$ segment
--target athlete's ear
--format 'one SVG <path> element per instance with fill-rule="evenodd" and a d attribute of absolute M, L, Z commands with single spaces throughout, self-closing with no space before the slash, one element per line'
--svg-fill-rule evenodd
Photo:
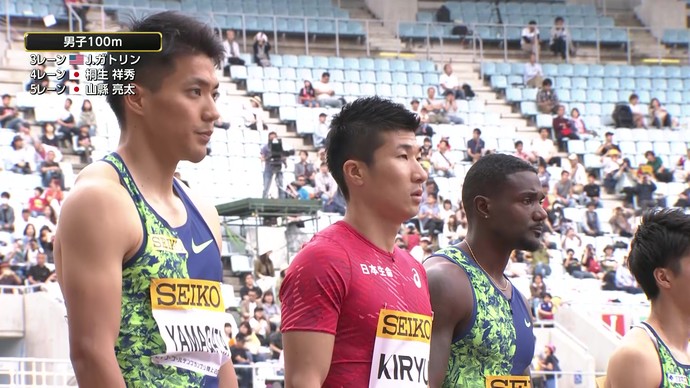
<path fill-rule="evenodd" d="M 138 115 L 144 115 L 144 99 L 146 98 L 147 90 L 135 83 L 134 94 L 127 94 L 123 96 L 123 103 L 129 110 Z"/>
<path fill-rule="evenodd" d="M 670 280 L 675 277 L 669 272 L 672 270 L 665 268 L 657 268 L 652 272 L 658 287 L 660 288 L 669 289 L 671 286 L 672 281 Z"/>
<path fill-rule="evenodd" d="M 359 187 L 363 185 L 365 180 L 366 170 L 366 166 L 363 162 L 351 160 L 349 160 L 344 163 L 343 168 L 343 174 L 348 187 L 349 188 L 355 186 Z"/>
<path fill-rule="evenodd" d="M 490 214 L 490 198 L 483 196 L 476 196 L 474 199 L 474 204 L 477 214 L 480 219 L 485 219 L 489 218 Z"/>

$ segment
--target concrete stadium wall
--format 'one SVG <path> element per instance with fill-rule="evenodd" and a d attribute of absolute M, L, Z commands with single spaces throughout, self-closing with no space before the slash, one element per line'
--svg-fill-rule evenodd
<path fill-rule="evenodd" d="M 2 319 L 0 319 L 0 338 L 4 339 L 11 338 L 20 338 L 24 336 L 24 296 L 20 294 L 8 294 L 0 293 L 0 306 L 2 306 Z"/>
<path fill-rule="evenodd" d="M 69 343 L 67 322 L 65 316 L 65 305 L 57 301 L 46 292 L 36 292 L 24 295 L 24 319 L 25 325 L 24 348 L 24 357 L 69 359 Z"/>
<path fill-rule="evenodd" d="M 649 28 L 654 36 L 658 38 L 662 37 L 664 29 L 683 29 L 687 27 L 687 11 L 685 1 L 675 0 L 641 0 L 641 3 L 635 7 L 635 13 L 640 20 Z"/>
<path fill-rule="evenodd" d="M 566 305 L 562 305 L 555 317 L 556 321 L 586 346 L 589 352 L 594 359 L 596 370 L 601 371 L 605 371 L 607 367 L 609 358 L 621 341 L 620 336 L 608 327 L 606 325 L 601 318 L 577 309 L 576 307 Z"/>

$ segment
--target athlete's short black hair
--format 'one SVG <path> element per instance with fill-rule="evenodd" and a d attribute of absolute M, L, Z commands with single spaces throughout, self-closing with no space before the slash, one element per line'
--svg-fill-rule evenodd
<path fill-rule="evenodd" d="M 537 173 L 536 169 L 529 163 L 517 157 L 510 155 L 496 153 L 485 156 L 481 158 L 467 171 L 462 189 L 462 196 L 463 206 L 469 219 L 474 215 L 474 209 L 473 202 L 475 197 L 480 196 L 492 197 L 494 194 L 502 191 L 508 176 L 515 173 L 527 171 Z"/>
<path fill-rule="evenodd" d="M 375 96 L 355 100 L 342 108 L 341 112 L 335 115 L 332 120 L 326 142 L 327 163 L 330 171 L 345 199 L 349 199 L 349 192 L 345 182 L 343 167 L 346 161 L 351 160 L 363 161 L 368 167 L 373 163 L 374 153 L 383 143 L 382 132 L 401 131 L 415 132 L 419 125 L 419 118 L 402 105 Z"/>
<path fill-rule="evenodd" d="M 653 209 L 645 213 L 632 241 L 630 252 L 628 256 L 628 267 L 645 293 L 650 300 L 655 299 L 659 293 L 654 274 L 655 268 L 668 268 L 676 275 L 680 270 L 680 259 L 690 253 L 690 216 L 679 209 Z"/>
<path fill-rule="evenodd" d="M 128 29 L 131 32 L 160 32 L 162 36 L 162 51 L 155 53 L 116 53 L 108 54 L 104 67 L 109 75 L 115 70 L 133 69 L 135 73 L 134 78 L 135 83 L 139 84 L 154 92 L 158 91 L 166 77 L 175 71 L 176 59 L 183 56 L 195 54 L 203 54 L 212 59 L 217 68 L 224 57 L 224 49 L 221 41 L 212 28 L 199 20 L 179 12 L 171 11 L 166 11 L 147 16 L 142 19 L 132 21 Z M 110 93 L 107 98 L 108 102 L 122 128 L 125 124 L 123 96 Z M 121 65 L 119 59 L 121 55 L 136 54 L 140 59 L 135 65 L 127 64 Z M 110 75 L 107 88 L 112 89 L 114 83 L 123 83 L 123 80 L 115 80 Z"/>

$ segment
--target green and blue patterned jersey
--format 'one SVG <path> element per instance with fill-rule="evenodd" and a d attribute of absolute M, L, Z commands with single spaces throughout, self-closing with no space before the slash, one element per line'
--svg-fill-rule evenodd
<path fill-rule="evenodd" d="M 182 227 L 174 228 L 158 215 L 143 197 L 122 159 L 114 153 L 103 159 L 118 172 L 122 185 L 129 193 L 138 211 L 144 232 L 142 245 L 136 254 L 122 266 L 122 290 L 120 330 L 115 347 L 116 356 L 124 379 L 128 387 L 218 387 L 217 377 L 191 369 L 180 364 L 173 365 L 154 362 L 156 356 L 171 352 L 163 337 L 152 307 L 151 284 L 159 279 L 181 279 L 192 282 L 198 280 L 220 285 L 222 278 L 222 266 L 219 251 L 209 227 L 176 180 L 173 188 L 184 204 L 188 219 Z M 197 351 L 207 351 L 208 346 L 203 349 L 190 349 Z M 184 341 L 191 340 L 189 336 L 180 339 Z M 202 240 L 206 243 L 198 245 Z"/>
<path fill-rule="evenodd" d="M 520 376 L 529 367 L 534 356 L 535 340 L 533 333 L 531 318 L 521 294 L 512 284 L 512 296 L 509 300 L 493 283 L 485 272 L 470 257 L 457 247 L 452 246 L 436 252 L 435 256 L 442 257 L 458 265 L 467 275 L 471 285 L 473 294 L 473 312 L 468 327 L 452 341 L 448 369 L 443 384 L 445 388 L 455 387 L 472 388 L 484 387 L 487 378 L 493 376 Z"/>
<path fill-rule="evenodd" d="M 643 321 L 639 327 L 646 331 L 650 338 L 654 343 L 658 353 L 662 372 L 662 380 L 659 388 L 684 388 L 690 386 L 690 365 L 682 364 L 675 359 L 670 350 L 652 327 L 652 326 Z"/>

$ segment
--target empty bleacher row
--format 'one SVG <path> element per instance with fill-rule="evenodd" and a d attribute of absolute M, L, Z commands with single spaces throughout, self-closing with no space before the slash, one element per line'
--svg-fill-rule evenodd
<path fill-rule="evenodd" d="M 578 108 L 589 126 L 596 127 L 613 124 L 611 116 L 616 103 L 628 101 L 630 95 L 634 93 L 638 95 L 642 104 L 647 104 L 654 98 L 658 99 L 672 116 L 677 118 L 683 123 L 690 111 L 690 66 L 655 66 L 564 64 L 542 64 L 543 75 L 552 79 L 554 88 L 561 102 L 565 103 L 569 109 Z M 523 88 L 524 63 L 498 63 L 486 62 L 481 65 L 482 73 L 489 81 L 494 90 L 505 90 L 507 101 L 520 106 L 523 116 L 537 116 L 538 126 L 551 127 L 550 118 L 539 116 L 535 102 L 537 89 Z"/>
<path fill-rule="evenodd" d="M 661 41 L 664 44 L 671 46 L 688 46 L 690 43 L 690 29 L 665 29 L 662 34 Z"/>
<path fill-rule="evenodd" d="M 146 13 L 164 10 L 175 10 L 197 15 L 210 21 L 214 27 L 251 32 L 261 31 L 267 33 L 273 32 L 293 34 L 304 34 L 306 30 L 311 35 L 335 35 L 357 37 L 365 36 L 365 30 L 363 21 L 350 20 L 348 11 L 336 7 L 329 1 L 305 0 L 288 1 L 282 0 L 239 1 L 235 0 L 202 0 L 198 1 L 184 0 L 103 0 L 104 7 L 116 9 L 118 20 L 126 20 L 133 12 L 139 16 Z"/>
<path fill-rule="evenodd" d="M 607 16 L 600 16 L 593 5 L 566 4 L 551 2 L 507 2 L 498 4 L 502 22 L 502 26 L 488 26 L 498 22 L 496 10 L 492 4 L 477 2 L 448 2 L 444 4 L 450 11 L 451 18 L 455 23 L 459 22 L 468 26 L 484 41 L 519 41 L 522 28 L 531 21 L 535 21 L 543 30 L 541 36 L 542 40 L 548 41 L 549 37 L 548 30 L 553 24 L 554 18 L 560 16 L 565 18 L 573 42 L 584 43 L 594 43 L 598 41 L 604 44 L 620 44 L 628 42 L 628 35 L 626 29 L 615 27 L 614 19 Z M 416 22 L 404 22 L 399 24 L 398 34 L 402 38 L 420 39 L 429 36 L 434 37 L 453 38 L 452 30 L 455 24 L 441 24 L 435 23 L 435 15 L 430 12 L 417 12 Z"/>
<path fill-rule="evenodd" d="M 57 20 L 67 20 L 67 13 L 63 0 L 21 0 L 17 1 L 4 1 L 0 2 L 0 14 L 7 15 L 11 17 L 17 17 L 31 19 L 41 19 L 45 16 L 51 14 L 55 16 Z"/>

